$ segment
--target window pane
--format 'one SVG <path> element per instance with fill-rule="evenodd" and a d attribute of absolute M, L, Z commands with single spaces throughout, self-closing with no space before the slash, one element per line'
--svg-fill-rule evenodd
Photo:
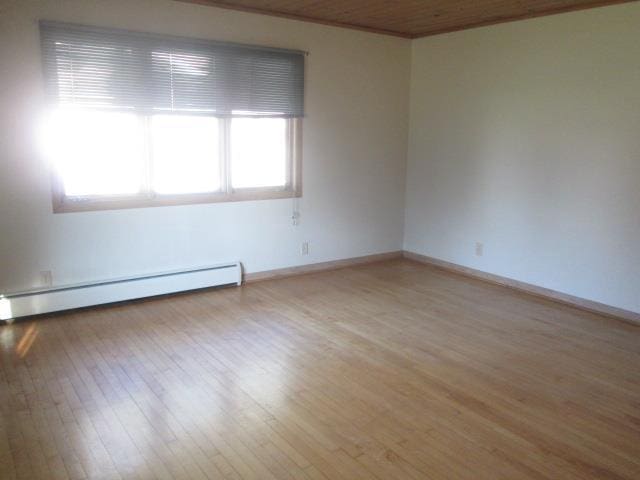
<path fill-rule="evenodd" d="M 233 188 L 265 187 L 272 186 L 285 186 L 287 179 L 286 171 L 287 165 L 287 120 L 279 118 L 233 118 L 231 122 L 231 160 L 232 168 L 231 175 Z"/>
<path fill-rule="evenodd" d="M 218 119 L 209 117 L 170 115 L 157 115 L 152 118 L 152 138 L 153 172 L 152 188 L 155 192 L 163 194 L 197 193 L 218 191 L 220 187 L 220 170 L 218 128 Z"/>
<path fill-rule="evenodd" d="M 126 194 L 134 194 L 140 191 L 143 175 L 144 154 L 143 133 L 141 122 L 135 114 L 71 109 L 59 109 L 53 114 L 49 131 L 48 145 L 55 165 L 62 179 L 65 196 L 80 196 Z"/>

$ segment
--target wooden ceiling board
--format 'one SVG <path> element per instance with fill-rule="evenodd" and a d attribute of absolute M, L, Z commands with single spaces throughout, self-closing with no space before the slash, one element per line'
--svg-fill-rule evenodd
<path fill-rule="evenodd" d="M 187 2 L 289 18 L 410 38 L 415 38 L 481 26 L 583 9 L 628 2 L 637 0 L 396 0 L 392 1 L 388 0 L 176 0 Z"/>

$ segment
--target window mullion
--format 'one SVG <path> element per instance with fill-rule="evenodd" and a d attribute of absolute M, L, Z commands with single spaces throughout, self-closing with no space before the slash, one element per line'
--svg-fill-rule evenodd
<path fill-rule="evenodd" d="M 294 129 L 294 119 L 287 119 L 286 130 L 286 156 L 285 189 L 293 189 L 293 179 L 294 173 L 293 169 L 294 161 L 295 140 Z"/>
<path fill-rule="evenodd" d="M 231 132 L 231 118 L 226 117 L 221 120 L 221 138 L 222 154 L 221 158 L 222 174 L 223 192 L 228 195 L 232 193 L 231 172 L 231 140 L 230 136 Z"/>

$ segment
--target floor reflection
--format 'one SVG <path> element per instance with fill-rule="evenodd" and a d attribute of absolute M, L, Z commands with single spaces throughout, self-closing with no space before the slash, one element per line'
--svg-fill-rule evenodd
<path fill-rule="evenodd" d="M 15 331 L 16 327 L 12 325 L 7 324 L 7 325 L 0 326 L 0 346 L 3 352 L 9 352 L 13 349 L 15 342 Z"/>
<path fill-rule="evenodd" d="M 32 323 L 27 329 L 18 343 L 16 350 L 16 354 L 22 359 L 27 355 L 31 348 L 35 340 L 39 333 L 35 323 Z"/>

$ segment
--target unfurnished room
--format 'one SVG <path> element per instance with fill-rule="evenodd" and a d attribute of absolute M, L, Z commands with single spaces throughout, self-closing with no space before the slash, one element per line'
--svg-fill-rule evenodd
<path fill-rule="evenodd" d="M 613 0 L 0 0 L 0 480 L 521 480 L 640 480 L 640 2 Z"/>

